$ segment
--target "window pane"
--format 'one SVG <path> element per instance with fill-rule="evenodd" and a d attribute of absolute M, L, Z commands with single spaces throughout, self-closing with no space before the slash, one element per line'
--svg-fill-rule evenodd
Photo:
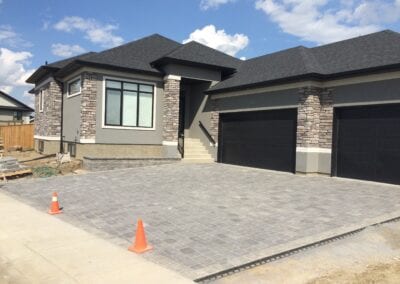
<path fill-rule="evenodd" d="M 137 84 L 129 83 L 124 83 L 124 89 L 126 90 L 130 90 L 137 91 Z"/>
<path fill-rule="evenodd" d="M 79 79 L 74 81 L 70 83 L 69 84 L 69 95 L 76 94 L 76 93 L 80 93 L 81 91 L 81 80 Z"/>
<path fill-rule="evenodd" d="M 125 91 L 124 90 L 123 97 L 123 125 L 126 126 L 137 126 L 137 92 Z"/>
<path fill-rule="evenodd" d="M 112 88 L 121 89 L 121 82 L 117 81 L 115 81 L 107 80 L 106 83 L 106 87 Z"/>
<path fill-rule="evenodd" d="M 109 125 L 120 125 L 120 112 L 121 96 L 121 92 L 116 90 L 107 90 L 106 93 L 107 96 L 106 101 L 106 124 Z"/>
<path fill-rule="evenodd" d="M 140 93 L 139 102 L 139 126 L 144 127 L 152 127 L 152 122 L 153 102 L 153 96 L 152 94 L 144 93 Z"/>
<path fill-rule="evenodd" d="M 153 86 L 149 85 L 140 85 L 140 91 L 149 92 L 153 92 Z"/>

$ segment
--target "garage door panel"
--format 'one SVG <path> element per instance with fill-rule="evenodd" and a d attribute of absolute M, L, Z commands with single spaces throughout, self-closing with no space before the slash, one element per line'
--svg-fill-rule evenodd
<path fill-rule="evenodd" d="M 220 143 L 220 148 L 219 161 L 225 163 L 264 168 L 285 171 L 294 171 L 295 147 L 295 137 L 297 114 L 297 110 L 280 110 L 276 111 L 248 112 L 238 113 L 221 114 Z"/>
<path fill-rule="evenodd" d="M 336 119 L 335 123 L 337 128 L 336 147 L 337 156 L 336 161 L 336 173 L 338 176 L 368 180 L 400 184 L 400 105 L 382 105 L 380 106 L 374 106 L 336 109 Z"/>

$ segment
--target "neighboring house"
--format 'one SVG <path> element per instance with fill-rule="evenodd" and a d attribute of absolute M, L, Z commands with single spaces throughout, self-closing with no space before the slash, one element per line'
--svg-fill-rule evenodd
<path fill-rule="evenodd" d="M 11 122 L 15 123 L 16 122 L 26 124 L 30 123 L 30 114 L 35 111 L 30 107 L 21 102 L 9 95 L 4 92 L 0 91 L 0 125 L 7 125 Z"/>
<path fill-rule="evenodd" d="M 78 157 L 105 157 L 158 158 L 181 157 L 185 159 L 214 160 L 225 163 L 307 174 L 314 173 L 395 183 L 400 183 L 400 34 L 389 30 L 314 48 L 297 47 L 243 61 L 195 42 L 182 44 L 156 34 L 100 53 L 89 53 L 40 67 L 26 82 L 35 83 L 36 133 L 37 148 L 46 153 L 59 151 L 61 128 L 64 145 Z"/>

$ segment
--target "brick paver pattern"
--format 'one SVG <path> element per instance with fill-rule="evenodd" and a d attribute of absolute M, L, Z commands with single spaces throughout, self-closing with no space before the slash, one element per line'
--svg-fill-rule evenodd
<path fill-rule="evenodd" d="M 53 218 L 60 218 L 84 229 L 95 233 L 127 249 L 132 242 L 137 218 L 143 219 L 148 240 L 155 248 L 150 252 L 144 253 L 143 257 L 177 271 L 193 279 L 254 260 L 267 248 L 317 234 L 343 226 L 356 224 L 363 220 L 400 210 L 400 186 L 396 186 L 322 177 L 303 177 L 290 174 L 219 164 L 173 164 L 43 179 L 31 179 L 21 182 L 11 182 L 2 186 L 1 190 L 45 212 L 50 204 L 51 192 L 57 191 L 64 213 Z"/>

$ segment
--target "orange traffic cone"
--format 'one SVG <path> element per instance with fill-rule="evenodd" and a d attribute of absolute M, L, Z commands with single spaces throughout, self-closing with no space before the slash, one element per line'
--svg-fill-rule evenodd
<path fill-rule="evenodd" d="M 142 253 L 152 249 L 152 247 L 147 244 L 145 233 L 142 220 L 140 219 L 139 218 L 137 225 L 136 235 L 135 240 L 133 245 L 128 248 L 129 251 L 132 251 L 136 253 Z"/>
<path fill-rule="evenodd" d="M 50 205 L 50 210 L 47 212 L 52 215 L 53 215 L 62 213 L 61 209 L 59 206 L 58 200 L 58 196 L 56 192 L 53 192 L 51 206 Z"/>

